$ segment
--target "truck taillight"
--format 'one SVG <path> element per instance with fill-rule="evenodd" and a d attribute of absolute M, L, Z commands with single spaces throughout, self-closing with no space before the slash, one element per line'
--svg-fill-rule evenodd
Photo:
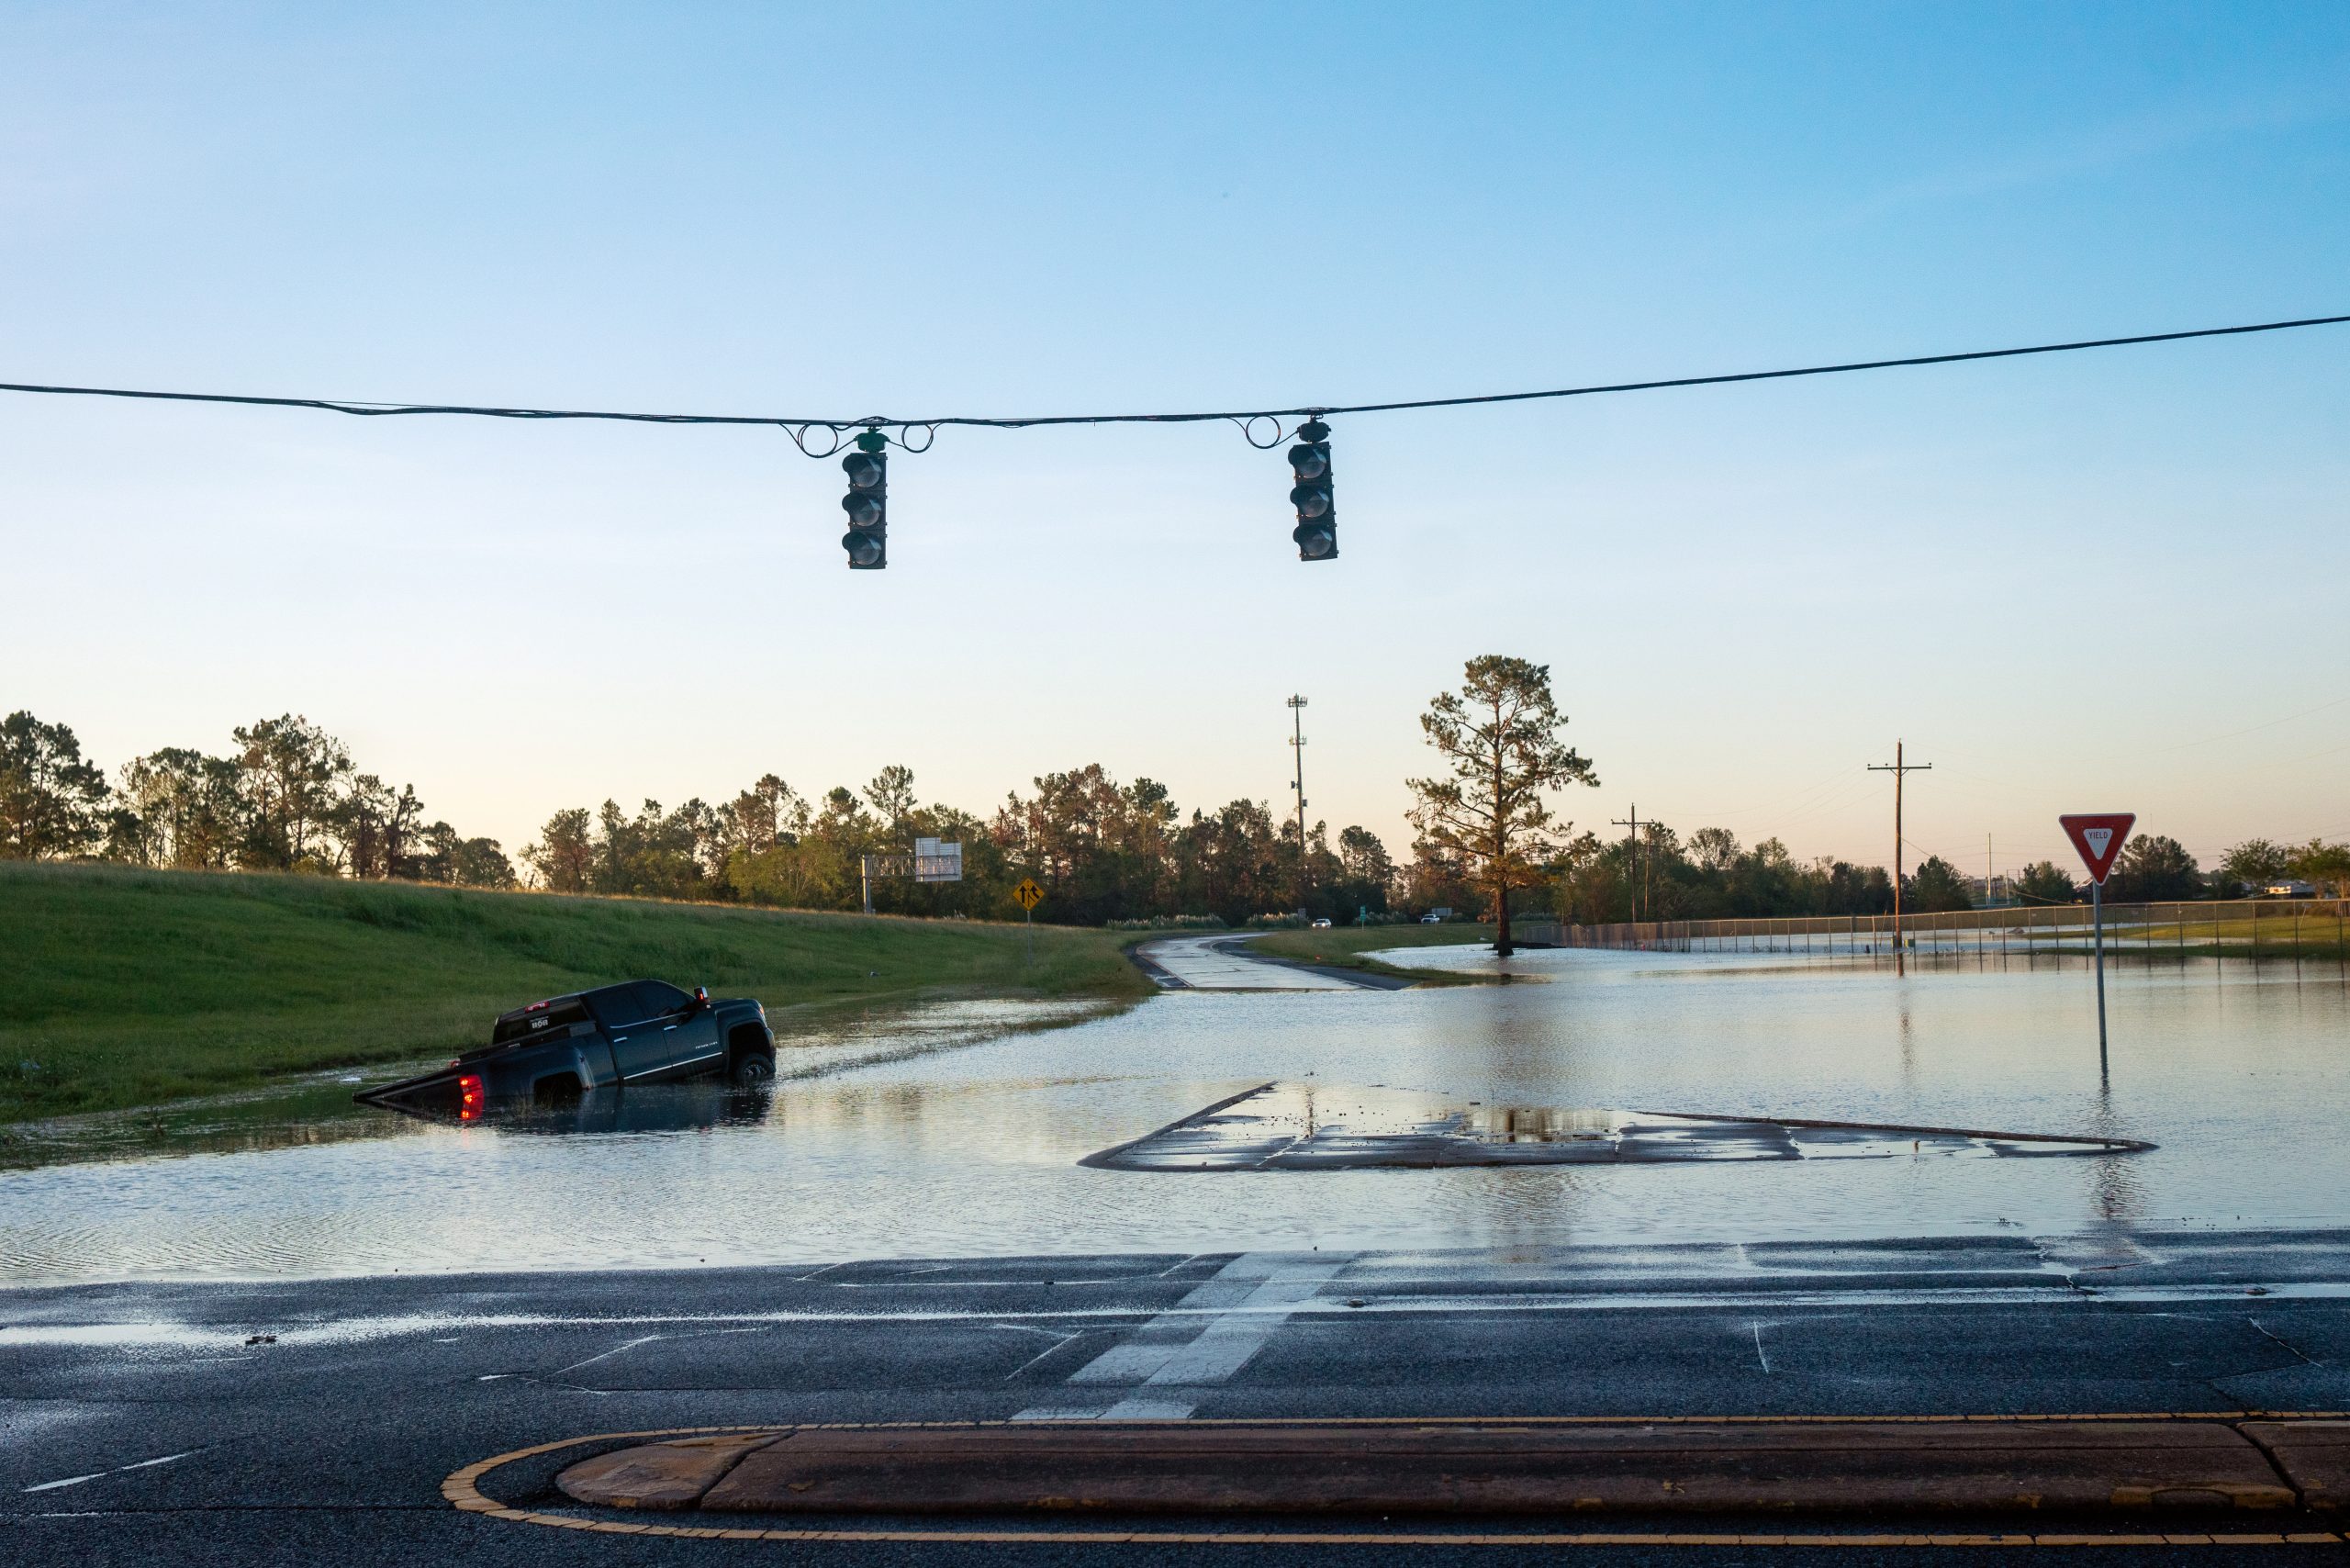
<path fill-rule="evenodd" d="M 460 1101 L 459 1111 L 461 1120 L 470 1121 L 477 1119 L 482 1115 L 485 1103 L 484 1081 L 480 1076 L 468 1074 L 459 1078 Z"/>

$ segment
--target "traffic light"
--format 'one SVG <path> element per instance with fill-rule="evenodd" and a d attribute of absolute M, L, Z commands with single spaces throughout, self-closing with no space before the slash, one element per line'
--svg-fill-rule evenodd
<path fill-rule="evenodd" d="M 848 519 L 848 531 L 841 539 L 851 569 L 881 569 L 886 567 L 887 438 L 878 431 L 867 431 L 855 439 L 858 450 L 842 460 L 850 487 L 841 502 Z"/>
<path fill-rule="evenodd" d="M 1297 430 L 1298 443 L 1288 454 L 1296 482 L 1290 495 L 1299 521 L 1292 534 L 1303 562 L 1333 559 L 1338 554 L 1329 442 L 1329 426 L 1315 418 Z"/>

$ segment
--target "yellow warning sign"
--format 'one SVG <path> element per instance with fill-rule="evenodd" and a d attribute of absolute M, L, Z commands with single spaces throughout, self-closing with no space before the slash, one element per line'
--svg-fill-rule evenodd
<path fill-rule="evenodd" d="M 1032 911 L 1045 897 L 1044 890 L 1032 879 L 1024 879 L 1013 890 L 1012 898 L 1026 911 Z"/>

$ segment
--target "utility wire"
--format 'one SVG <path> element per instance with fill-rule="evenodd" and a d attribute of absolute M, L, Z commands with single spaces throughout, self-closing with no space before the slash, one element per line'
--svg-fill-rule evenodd
<path fill-rule="evenodd" d="M 935 428 L 956 426 L 1014 429 L 1060 425 L 1238 421 L 1485 405 L 1785 379 L 2029 356 L 2199 339 L 2271 332 L 2350 322 L 2350 314 L 1978 351 L 1813 365 L 1793 368 L 1592 385 L 1544 390 L 1360 404 L 1205 412 L 1012 417 L 951 416 L 918 419 L 868 416 L 849 419 L 648 413 L 447 404 L 424 404 L 164 391 L 58 385 L 0 383 L 0 392 L 318 409 L 356 416 L 445 415 L 536 420 L 586 420 L 683 425 L 770 426 L 803 432 L 811 428 L 842 431 L 863 427 Z"/>

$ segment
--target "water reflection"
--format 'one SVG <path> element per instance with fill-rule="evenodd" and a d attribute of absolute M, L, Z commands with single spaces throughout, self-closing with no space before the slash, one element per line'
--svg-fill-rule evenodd
<path fill-rule="evenodd" d="M 305 1076 L 288 1086 L 132 1111 L 96 1114 L 21 1125 L 0 1133 L 0 1170 L 68 1162 L 208 1154 L 246 1153 L 403 1136 L 408 1129 L 397 1119 L 370 1114 L 352 1103 L 352 1085 L 364 1081 L 356 1075 L 329 1073 Z M 408 1064 L 382 1070 L 403 1077 L 424 1064 Z"/>
<path fill-rule="evenodd" d="M 767 1088 L 737 1088 L 717 1081 L 602 1090 L 577 1096 L 565 1104 L 492 1103 L 477 1114 L 458 1114 L 391 1102 L 385 1103 L 385 1109 L 422 1123 L 443 1126 L 472 1125 L 517 1136 L 639 1135 L 706 1131 L 719 1127 L 752 1127 L 766 1121 L 773 1103 Z"/>
<path fill-rule="evenodd" d="M 1081 1163 L 1100 1169 L 1164 1172 L 1334 1171 L 1381 1168 L 1420 1169 L 1780 1159 L 2100 1157 L 2147 1151 L 2149 1145 L 2132 1140 L 1780 1118 L 1762 1120 L 1591 1108 L 1446 1103 L 1444 1097 L 1383 1086 L 1340 1088 L 1310 1080 L 1303 1083 L 1270 1083 L 1218 1102 L 1171 1126 L 1088 1157 Z"/>
<path fill-rule="evenodd" d="M 911 1017 L 838 1020 L 766 1100 L 737 1105 L 713 1085 L 618 1097 L 605 1125 L 442 1126 L 379 1112 L 207 1110 L 200 1129 L 108 1132 L 100 1159 L 0 1172 L 0 1272 L 14 1280 L 664 1266 L 899 1256 L 1295 1247 L 1505 1247 L 1566 1241 L 1942 1234 L 1996 1227 L 2065 1235 L 2110 1225 L 2338 1224 L 2350 1217 L 2350 1145 L 2337 1136 L 2350 1096 L 2350 1013 L 2341 983 L 2289 968 L 2135 967 L 2109 973 L 2112 1071 L 2100 1083 L 2088 976 L 2076 966 L 1919 966 L 1897 983 L 1890 969 L 1713 956 L 1529 952 L 1510 961 L 1528 984 L 1395 992 L 1168 993 L 1128 1014 L 1045 1033 L 1003 1034 L 1002 1004 L 954 1003 Z M 1413 1087 L 1463 1107 L 1616 1106 L 1727 1115 L 2029 1130 L 2149 1140 L 2161 1148 L 2122 1159 L 1790 1159 L 1534 1168 L 1237 1172 L 1207 1182 L 1080 1166 L 1079 1160 L 1275 1080 L 1315 1084 L 1317 1120 L 1338 1083 Z M 1421 949 L 1400 960 L 1489 966 L 1491 956 Z M 347 1098 L 350 1087 L 327 1082 L 313 1100 Z"/>
<path fill-rule="evenodd" d="M 0 1129 L 0 1170 L 81 1161 L 245 1152 L 405 1137 L 420 1132 L 417 1123 L 482 1119 L 418 1115 L 419 1106 L 354 1103 L 353 1090 L 378 1088 L 442 1068 L 439 1058 L 305 1075 L 269 1088 L 129 1111 L 76 1115 Z M 945 1001 L 917 1005 L 835 1004 L 821 1008 L 778 1008 L 769 1016 L 778 1043 L 778 1079 L 816 1081 L 877 1064 L 906 1061 L 1025 1032 L 1058 1027 L 1116 1011 L 1092 1001 Z M 499 1108 L 487 1107 L 490 1120 L 506 1120 Z"/>

